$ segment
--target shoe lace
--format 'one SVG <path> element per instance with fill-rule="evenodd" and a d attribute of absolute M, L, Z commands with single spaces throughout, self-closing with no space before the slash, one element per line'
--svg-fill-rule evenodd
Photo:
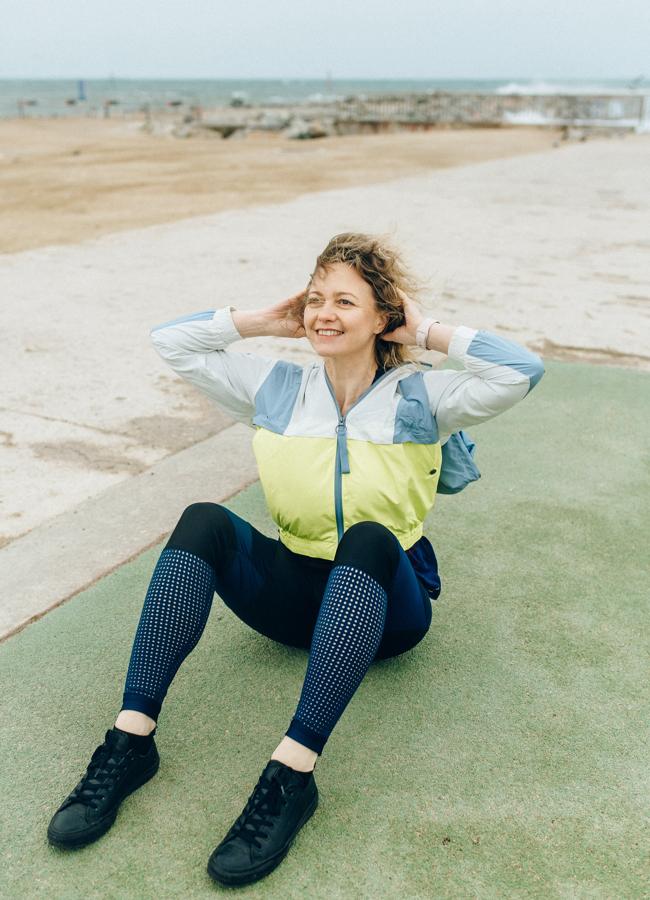
<path fill-rule="evenodd" d="M 260 838 L 266 838 L 274 818 L 280 813 L 292 791 L 286 787 L 277 769 L 271 776 L 262 775 L 248 800 L 244 809 L 230 830 L 229 838 L 237 836 L 261 849 Z"/>
<path fill-rule="evenodd" d="M 106 794 L 118 776 L 123 773 L 129 762 L 128 754 L 120 752 L 111 743 L 108 743 L 108 734 L 105 742 L 96 748 L 92 755 L 85 774 L 64 802 L 61 808 L 77 803 L 97 809 Z"/>

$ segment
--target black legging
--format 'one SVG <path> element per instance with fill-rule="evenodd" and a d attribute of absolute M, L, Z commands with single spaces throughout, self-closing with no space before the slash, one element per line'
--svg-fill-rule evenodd
<path fill-rule="evenodd" d="M 215 590 L 241 620 L 266 637 L 288 645 L 311 649 L 302 698 L 287 734 L 319 752 L 372 661 L 400 654 L 414 647 L 428 631 L 431 620 L 431 600 L 397 539 L 385 526 L 372 521 L 356 523 L 345 532 L 332 562 L 293 553 L 278 540 L 269 538 L 222 505 L 206 502 L 193 504 L 184 511 L 160 556 L 146 596 L 131 655 L 122 708 L 140 710 L 156 720 L 171 680 L 204 631 Z"/>

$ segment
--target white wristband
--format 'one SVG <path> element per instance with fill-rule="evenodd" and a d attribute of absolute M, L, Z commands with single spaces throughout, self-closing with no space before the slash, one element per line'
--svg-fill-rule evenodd
<path fill-rule="evenodd" d="M 429 317 L 422 320 L 417 329 L 416 334 L 416 345 L 424 349 L 427 349 L 426 342 L 429 330 L 432 324 L 440 324 L 440 322 Z"/>

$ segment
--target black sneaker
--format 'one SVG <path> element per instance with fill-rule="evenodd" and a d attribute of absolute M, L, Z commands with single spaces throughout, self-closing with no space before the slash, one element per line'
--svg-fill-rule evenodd
<path fill-rule="evenodd" d="M 303 773 L 295 771 L 278 760 L 270 760 L 263 772 L 244 809 L 223 840 L 211 854 L 208 864 L 208 871 L 212 878 L 224 885 L 241 885 L 256 881 L 271 872 L 285 857 L 296 834 L 314 812 L 318 803 L 318 792 L 313 773 Z"/>
<path fill-rule="evenodd" d="M 142 756 L 131 746 L 128 734 L 114 727 L 106 732 L 104 743 L 96 748 L 93 753 L 85 775 L 59 808 L 49 823 L 47 834 L 50 843 L 60 848 L 76 848 L 94 841 L 108 830 L 116 819 L 118 809 L 123 799 L 151 778 L 157 772 L 159 765 L 159 756 L 153 737 L 149 750 Z"/>

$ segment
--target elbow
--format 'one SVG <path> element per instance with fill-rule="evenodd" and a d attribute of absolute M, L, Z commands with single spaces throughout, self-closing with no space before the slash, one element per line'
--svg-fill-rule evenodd
<path fill-rule="evenodd" d="M 167 359 L 171 356 L 172 350 L 168 343 L 164 340 L 162 328 L 153 328 L 150 332 L 150 341 L 155 350 L 163 359 Z"/>
<path fill-rule="evenodd" d="M 530 384 L 529 391 L 533 389 L 541 379 L 545 373 L 545 368 L 542 359 L 538 356 L 532 353 L 533 358 L 530 362 L 528 375 Z"/>
<path fill-rule="evenodd" d="M 155 327 L 150 330 L 149 337 L 150 341 L 154 348 L 160 352 L 160 349 L 162 345 L 159 334 L 156 331 Z"/>

